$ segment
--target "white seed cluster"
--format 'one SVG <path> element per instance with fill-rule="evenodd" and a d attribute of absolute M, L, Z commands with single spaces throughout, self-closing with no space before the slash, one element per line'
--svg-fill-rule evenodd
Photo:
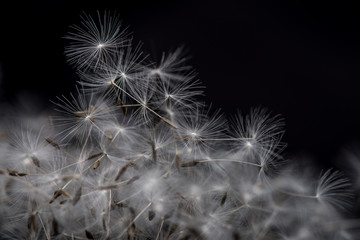
<path fill-rule="evenodd" d="M 0 136 L 0 239 L 110 239 L 179 240 L 192 239 L 303 240 L 316 239 L 323 240 L 356 239 L 355 226 L 359 226 L 359 222 L 343 219 L 342 212 L 353 205 L 350 183 L 339 171 L 328 170 L 321 173 L 319 178 L 311 177 L 310 171 L 284 159 L 280 154 L 285 145 L 281 142 L 283 122 L 278 116 L 271 116 L 266 110 L 256 109 L 243 118 L 240 114 L 228 121 L 218 112 L 211 114 L 205 104 L 198 100 L 203 91 L 192 69 L 187 66 L 181 48 L 163 56 L 158 63 L 154 63 L 142 53 L 139 46 L 134 47 L 127 31 L 121 27 L 119 19 L 106 13 L 96 17 L 84 16 L 81 25 L 73 27 L 74 31 L 65 37 L 71 42 L 65 51 L 70 64 L 75 66 L 81 78 L 80 87 L 75 95 L 68 97 L 59 97 L 55 103 L 58 113 L 52 117 L 49 125 L 40 124 L 40 118 L 35 119 L 26 127 L 13 128 Z"/>

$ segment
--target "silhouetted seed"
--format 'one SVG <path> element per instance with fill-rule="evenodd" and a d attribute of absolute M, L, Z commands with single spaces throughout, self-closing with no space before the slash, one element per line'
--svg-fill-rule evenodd
<path fill-rule="evenodd" d="M 49 202 L 50 204 L 54 202 L 59 196 L 63 195 L 69 198 L 72 198 L 72 196 L 67 192 L 62 189 L 58 189 L 60 190 L 56 190 L 54 193 L 52 198 Z"/>
<path fill-rule="evenodd" d="M 52 224 L 53 234 L 54 236 L 59 235 L 58 224 L 57 220 L 54 218 L 53 217 Z"/>
<path fill-rule="evenodd" d="M 88 240 L 89 239 L 95 239 L 91 233 L 89 231 L 85 230 L 85 234 Z"/>
<path fill-rule="evenodd" d="M 38 158 L 34 156 L 31 157 L 33 163 L 36 167 L 40 168 L 40 162 Z"/>
<path fill-rule="evenodd" d="M 148 213 L 148 217 L 149 221 L 152 221 L 154 218 L 156 214 L 154 211 L 150 210 Z"/>
<path fill-rule="evenodd" d="M 67 202 L 66 198 L 65 200 L 60 201 L 59 204 L 62 205 L 66 203 Z"/>
<path fill-rule="evenodd" d="M 100 152 L 93 154 L 89 156 L 86 160 L 89 160 L 97 157 L 103 154 L 103 152 Z"/>
<path fill-rule="evenodd" d="M 119 203 L 115 203 L 115 205 L 121 208 L 126 208 L 129 206 L 127 204 L 122 202 L 117 202 Z"/>
<path fill-rule="evenodd" d="M 152 153 L 153 161 L 156 162 L 157 161 L 157 157 L 155 144 L 153 140 L 151 143 Z"/>
<path fill-rule="evenodd" d="M 94 163 L 93 169 L 97 169 L 99 167 L 100 163 L 100 159 L 98 160 Z"/>
<path fill-rule="evenodd" d="M 199 162 L 195 160 L 193 161 L 185 162 L 181 164 L 181 167 L 191 167 L 196 166 Z"/>
<path fill-rule="evenodd" d="M 132 216 L 135 216 L 135 209 L 133 207 L 129 207 L 129 210 Z"/>
<path fill-rule="evenodd" d="M 62 194 L 61 190 L 56 190 L 54 193 L 52 198 L 49 202 L 49 204 L 53 203 L 58 197 L 62 195 Z"/>
<path fill-rule="evenodd" d="M 115 179 L 115 181 L 118 181 L 122 175 L 123 175 L 129 166 L 133 165 L 132 162 L 129 162 L 123 166 L 119 171 Z"/>
<path fill-rule="evenodd" d="M 25 176 L 28 174 L 24 173 L 21 173 L 16 171 L 9 168 L 7 168 L 7 170 L 10 176 Z"/>
<path fill-rule="evenodd" d="M 176 154 L 175 159 L 176 166 L 178 170 L 179 172 L 180 170 L 181 165 L 180 162 L 180 158 L 178 154 Z"/>
<path fill-rule="evenodd" d="M 60 145 L 51 139 L 52 138 L 46 137 L 45 140 L 54 147 L 58 149 L 60 149 Z"/>
<path fill-rule="evenodd" d="M 222 204 L 223 206 L 227 198 L 227 192 L 225 192 L 221 199 L 220 205 L 222 206 Z"/>
<path fill-rule="evenodd" d="M 81 197 L 82 191 L 82 187 L 80 186 L 77 190 L 73 199 L 72 204 L 74 206 L 77 204 Z"/>
<path fill-rule="evenodd" d="M 132 183 L 140 178 L 140 176 L 136 176 L 132 177 L 129 181 L 128 179 L 127 185 L 131 184 Z"/>

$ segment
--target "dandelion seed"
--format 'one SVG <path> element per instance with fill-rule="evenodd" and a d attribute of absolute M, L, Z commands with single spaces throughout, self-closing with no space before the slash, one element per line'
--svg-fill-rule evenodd
<path fill-rule="evenodd" d="M 156 213 L 154 211 L 150 210 L 148 213 L 148 220 L 151 221 L 155 218 Z"/>
<path fill-rule="evenodd" d="M 65 53 L 68 58 L 69 63 L 76 66 L 79 69 L 86 69 L 90 68 L 95 69 L 104 64 L 111 59 L 112 55 L 116 53 L 121 47 L 128 45 L 129 40 L 126 31 L 121 29 L 121 21 L 116 17 L 110 16 L 108 12 L 104 13 L 102 19 L 98 11 L 98 22 L 91 17 L 86 15 L 82 16 L 82 26 L 72 26 L 72 29 L 76 31 L 64 37 L 70 41 L 70 45 L 65 49 Z"/>
<path fill-rule="evenodd" d="M 351 185 L 348 179 L 344 178 L 342 173 L 338 171 L 333 171 L 330 169 L 325 172 L 326 173 L 321 174 L 316 190 L 316 198 L 321 202 L 341 209 L 345 209 L 350 206 L 352 202 L 353 194 L 349 189 Z"/>

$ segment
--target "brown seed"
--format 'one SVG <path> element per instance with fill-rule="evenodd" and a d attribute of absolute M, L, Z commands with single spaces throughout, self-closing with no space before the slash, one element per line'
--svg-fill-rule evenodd
<path fill-rule="evenodd" d="M 52 198 L 49 202 L 49 204 L 53 203 L 58 197 L 62 195 L 62 194 L 61 190 L 56 190 L 54 193 Z"/>
<path fill-rule="evenodd" d="M 193 161 L 185 162 L 181 164 L 181 167 L 191 167 L 196 166 L 199 162 L 195 160 Z"/>
<path fill-rule="evenodd" d="M 103 215 L 102 222 L 102 226 L 105 232 L 107 229 L 106 217 L 105 219 L 106 215 Z"/>
<path fill-rule="evenodd" d="M 40 163 L 39 159 L 35 156 L 31 156 L 32 161 L 35 166 L 39 168 L 40 168 Z"/>
<path fill-rule="evenodd" d="M 132 177 L 129 181 L 128 179 L 127 185 L 132 183 L 140 178 L 140 176 L 136 176 Z"/>
<path fill-rule="evenodd" d="M 72 204 L 74 206 L 77 204 L 81 197 L 82 191 L 82 187 L 80 186 L 77 190 L 73 199 Z"/>
<path fill-rule="evenodd" d="M 28 175 L 25 173 L 21 173 L 17 171 L 13 170 L 9 168 L 7 168 L 7 170 L 10 176 L 24 176 Z"/>
<path fill-rule="evenodd" d="M 60 149 L 60 145 L 51 139 L 52 138 L 46 137 L 45 140 L 54 147 L 58 149 Z"/>
<path fill-rule="evenodd" d="M 128 167 L 132 165 L 132 162 L 129 162 L 123 166 L 119 171 L 115 179 L 115 181 L 118 181 L 123 174 L 124 174 Z"/>
<path fill-rule="evenodd" d="M 96 161 L 95 162 L 93 168 L 93 169 L 97 169 L 99 167 L 100 163 L 100 159 Z"/>
<path fill-rule="evenodd" d="M 117 185 L 107 185 L 105 186 L 101 186 L 96 189 L 98 190 L 103 190 L 112 189 L 117 187 Z"/>
<path fill-rule="evenodd" d="M 62 189 L 59 191 L 61 191 L 63 195 L 71 199 L 72 199 L 72 198 L 71 194 Z"/>
<path fill-rule="evenodd" d="M 175 159 L 176 166 L 178 170 L 179 172 L 180 170 L 180 166 L 181 168 L 180 162 L 180 158 L 178 154 L 176 154 Z"/>
<path fill-rule="evenodd" d="M 0 174 L 2 175 L 6 173 L 1 169 L 0 168 Z"/>
<path fill-rule="evenodd" d="M 93 154 L 89 156 L 86 160 L 89 160 L 97 157 L 103 154 L 103 152 L 100 152 Z"/>
<path fill-rule="evenodd" d="M 225 192 L 221 199 L 220 205 L 222 206 L 222 204 L 223 206 L 227 198 L 227 192 Z"/>

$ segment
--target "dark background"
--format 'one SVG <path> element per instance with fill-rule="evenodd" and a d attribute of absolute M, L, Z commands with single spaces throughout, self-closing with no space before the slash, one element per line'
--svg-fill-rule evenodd
<path fill-rule="evenodd" d="M 96 15 L 96 10 L 107 10 L 116 11 L 133 33 L 136 42 L 141 41 L 145 44 L 143 50 L 159 60 L 162 52 L 184 45 L 192 57 L 189 62 L 197 70 L 199 77 L 205 87 L 206 99 L 215 109 L 220 108 L 229 116 L 239 110 L 245 113 L 252 107 L 262 106 L 284 117 L 286 124 L 286 133 L 284 139 L 288 144 L 286 152 L 287 156 L 300 155 L 311 156 L 323 165 L 331 165 L 338 157 L 341 149 L 360 141 L 359 71 L 360 61 L 360 8 L 352 1 L 280 1 L 173 1 L 111 1 L 105 0 L 91 1 L 87 0 L 73 1 L 38 0 L 31 3 L 24 3 L 17 1 L 1 6 L 0 19 L 1 34 L 0 45 L 0 97 L 2 101 L 16 104 L 20 96 L 35 95 L 38 99 L 38 108 L 52 107 L 49 99 L 55 100 L 55 96 L 74 91 L 77 78 L 74 70 L 66 64 L 63 52 L 66 41 L 62 38 L 69 30 L 69 25 L 79 23 L 82 12 Z"/>

